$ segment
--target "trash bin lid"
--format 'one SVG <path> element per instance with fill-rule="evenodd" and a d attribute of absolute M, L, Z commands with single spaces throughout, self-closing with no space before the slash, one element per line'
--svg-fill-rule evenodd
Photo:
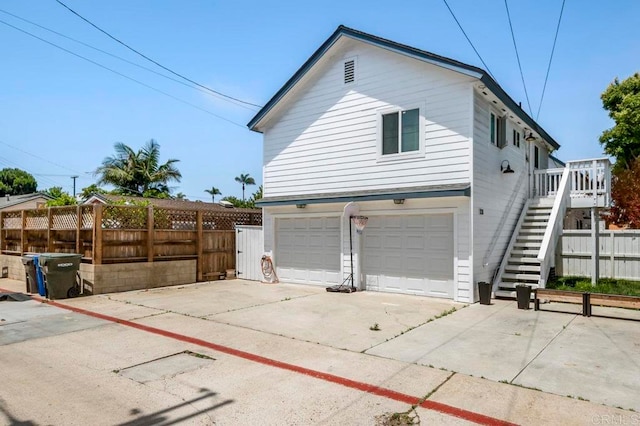
<path fill-rule="evenodd" d="M 52 262 L 56 260 L 78 260 L 82 258 L 82 255 L 78 254 L 66 253 L 42 253 L 39 257 L 39 265 L 45 265 L 49 262 Z"/>

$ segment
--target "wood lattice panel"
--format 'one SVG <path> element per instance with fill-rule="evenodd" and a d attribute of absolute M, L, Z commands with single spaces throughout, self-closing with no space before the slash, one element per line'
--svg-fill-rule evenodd
<path fill-rule="evenodd" d="M 124 206 L 104 205 L 103 210 L 102 225 L 103 229 L 118 229 L 143 230 L 147 228 L 148 209 L 146 207 L 128 206 Z"/>
<path fill-rule="evenodd" d="M 25 210 L 25 229 L 48 229 L 49 225 L 48 216 L 48 209 L 37 209 L 35 210 Z"/>
<path fill-rule="evenodd" d="M 59 230 L 73 230 L 77 228 L 77 223 L 78 219 L 76 206 L 69 207 L 51 208 L 51 215 L 52 229 Z"/>
<path fill-rule="evenodd" d="M 156 208 L 153 213 L 154 217 L 154 229 L 186 230 L 196 230 L 196 218 L 197 214 L 196 211 L 166 209 Z"/>
<path fill-rule="evenodd" d="M 92 205 L 88 206 L 81 206 L 81 212 L 82 220 L 81 229 L 85 230 L 87 229 L 91 229 L 93 228 L 94 220 L 94 209 Z"/>
<path fill-rule="evenodd" d="M 22 212 L 18 211 L 3 212 L 3 220 L 2 227 L 4 230 L 15 229 L 19 230 L 22 226 Z"/>

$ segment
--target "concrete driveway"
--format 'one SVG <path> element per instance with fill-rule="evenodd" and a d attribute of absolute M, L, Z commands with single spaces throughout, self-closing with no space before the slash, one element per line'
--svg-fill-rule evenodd
<path fill-rule="evenodd" d="M 486 418 L 516 423 L 601 424 L 608 419 L 640 420 L 639 414 L 611 407 L 640 410 L 640 368 L 636 357 L 640 346 L 638 322 L 547 312 L 518 311 L 514 302 L 498 302 L 490 306 L 463 305 L 444 300 L 367 292 L 337 295 L 314 287 L 282 284 L 271 285 L 235 280 L 63 300 L 58 307 L 38 302 L 0 302 L 0 359 L 11 368 L 13 379 L 0 389 L 0 414 L 13 421 L 33 419 L 32 424 L 213 424 L 254 423 L 267 424 L 373 424 L 378 416 L 411 408 L 402 395 L 416 396 L 417 412 L 423 422 L 493 424 Z M 34 389 L 52 400 L 47 405 L 33 404 Z M 0 279 L 0 288 L 22 290 L 21 283 Z M 68 311 L 82 309 L 85 314 Z"/>

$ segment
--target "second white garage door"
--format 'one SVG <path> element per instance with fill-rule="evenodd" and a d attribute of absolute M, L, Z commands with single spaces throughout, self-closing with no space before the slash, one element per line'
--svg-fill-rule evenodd
<path fill-rule="evenodd" d="M 339 283 L 340 269 L 340 217 L 314 217 L 312 218 L 276 218 L 276 271 L 281 281 L 306 284 L 327 285 Z"/>
<path fill-rule="evenodd" d="M 366 281 L 367 289 L 373 290 L 440 297 L 453 298 L 454 285 L 453 226 L 453 214 L 430 214 L 429 215 L 371 216 L 364 232 L 363 261 L 363 270 Z"/>

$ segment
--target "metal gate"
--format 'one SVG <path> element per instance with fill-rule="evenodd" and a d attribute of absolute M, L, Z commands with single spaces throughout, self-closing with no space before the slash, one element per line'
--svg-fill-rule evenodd
<path fill-rule="evenodd" d="M 261 281 L 263 278 L 260 262 L 264 251 L 264 239 L 263 228 L 260 226 L 236 225 L 236 271 L 237 277 L 243 279 Z"/>

